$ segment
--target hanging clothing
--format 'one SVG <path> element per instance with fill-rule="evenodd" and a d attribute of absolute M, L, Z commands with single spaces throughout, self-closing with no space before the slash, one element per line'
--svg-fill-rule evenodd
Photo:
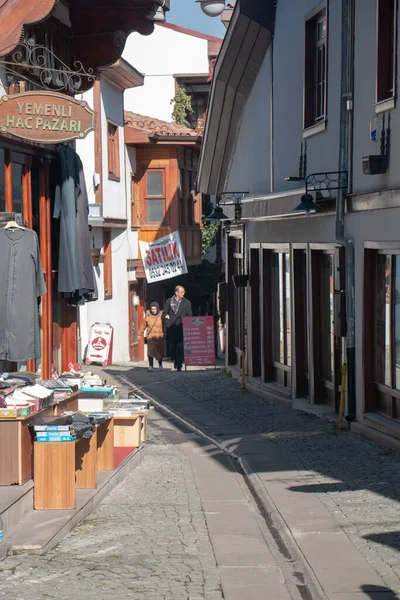
<path fill-rule="evenodd" d="M 0 229 L 0 360 L 6 360 L 14 362 L 37 358 L 41 356 L 38 303 L 38 298 L 47 292 L 43 274 L 37 235 L 32 229 Z"/>
<path fill-rule="evenodd" d="M 72 304 L 77 304 L 83 300 L 91 299 L 95 291 L 94 275 L 90 247 L 88 220 L 89 211 L 87 194 L 82 163 L 79 157 L 73 148 L 63 144 L 58 147 L 53 176 L 56 181 L 54 211 L 53 216 L 60 219 L 58 275 L 58 289 L 68 300 Z"/>

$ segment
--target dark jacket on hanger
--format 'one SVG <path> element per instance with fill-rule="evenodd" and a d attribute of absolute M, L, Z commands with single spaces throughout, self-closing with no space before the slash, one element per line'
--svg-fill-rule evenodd
<path fill-rule="evenodd" d="M 37 298 L 46 293 L 46 290 L 40 256 L 38 239 L 36 234 L 33 230 L 25 229 L 0 229 L 0 360 L 16 361 L 23 361 L 40 357 L 41 353 L 38 306 Z"/>
<path fill-rule="evenodd" d="M 95 289 L 93 268 L 90 249 L 88 222 L 88 201 L 82 163 L 74 149 L 67 145 L 60 145 L 53 175 L 56 181 L 54 212 L 53 216 L 60 219 L 58 275 L 58 290 L 73 303 L 77 303 L 92 294 Z"/>

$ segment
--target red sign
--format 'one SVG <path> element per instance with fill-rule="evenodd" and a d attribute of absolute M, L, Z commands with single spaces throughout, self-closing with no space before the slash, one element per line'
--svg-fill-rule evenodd
<path fill-rule="evenodd" d="M 212 316 L 202 316 L 200 317 L 186 317 L 182 318 L 183 324 L 185 366 L 216 366 L 214 331 L 214 321 Z"/>

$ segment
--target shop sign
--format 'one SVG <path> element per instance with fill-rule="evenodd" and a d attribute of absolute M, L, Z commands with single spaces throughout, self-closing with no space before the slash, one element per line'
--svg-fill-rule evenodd
<path fill-rule="evenodd" d="M 179 276 L 188 272 L 181 242 L 179 232 L 175 231 L 150 243 L 139 241 L 140 248 L 143 264 L 145 270 L 147 282 L 151 283 Z"/>
<path fill-rule="evenodd" d="M 51 144 L 83 138 L 95 128 L 95 114 L 85 101 L 78 100 L 56 92 L 28 92 L 9 96 L 4 95 L 0 99 L 0 132 L 11 134 L 20 138 L 45 144 Z"/>
<path fill-rule="evenodd" d="M 198 317 L 182 317 L 183 328 L 184 348 L 184 360 L 185 366 L 216 366 L 214 328 L 214 320 L 212 316 L 200 316 Z"/>
<path fill-rule="evenodd" d="M 112 364 L 113 334 L 113 327 L 109 324 L 94 323 L 92 326 L 90 331 L 89 342 L 87 350 L 86 365 L 89 365 L 93 363 L 98 363 L 104 366 L 108 366 Z"/>

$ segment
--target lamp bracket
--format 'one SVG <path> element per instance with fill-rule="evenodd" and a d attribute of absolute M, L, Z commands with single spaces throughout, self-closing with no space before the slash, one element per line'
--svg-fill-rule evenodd
<path fill-rule="evenodd" d="M 228 204 L 226 205 L 235 204 L 240 204 L 244 198 L 250 192 L 244 192 L 238 191 L 240 192 L 224 192 L 220 194 L 220 201 L 217 203 L 223 205 Z"/>
<path fill-rule="evenodd" d="M 305 184 L 307 194 L 311 191 L 320 192 L 343 189 L 347 189 L 348 185 L 348 171 L 338 171 L 334 172 L 313 173 L 307 176 Z"/>

